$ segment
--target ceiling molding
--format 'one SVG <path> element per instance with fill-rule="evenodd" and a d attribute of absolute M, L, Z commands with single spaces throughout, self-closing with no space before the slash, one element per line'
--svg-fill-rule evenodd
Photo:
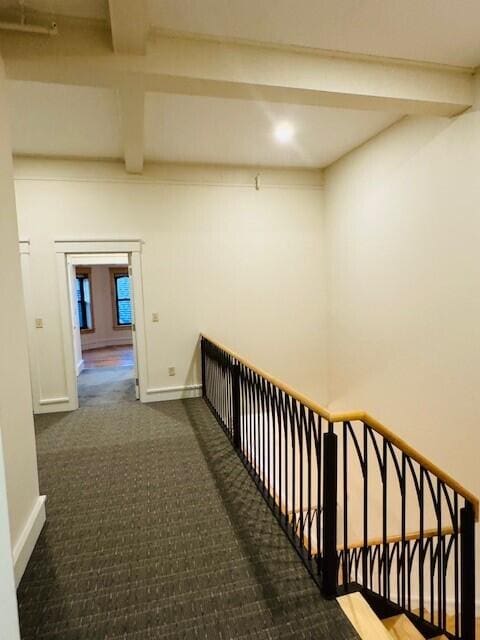
<path fill-rule="evenodd" d="M 121 162 L 90 161 L 53 158 L 38 158 L 14 156 L 14 181 L 79 182 L 159 184 L 170 185 L 243 187 L 255 190 L 255 176 L 260 175 L 260 188 L 311 189 L 315 190 L 323 188 L 323 171 L 319 169 L 311 169 L 268 167 L 254 167 L 239 165 L 222 165 L 167 163 L 146 163 L 143 175 L 127 174 Z"/>
<path fill-rule="evenodd" d="M 232 45 L 237 45 L 312 55 L 325 58 L 333 58 L 380 64 L 394 65 L 446 72 L 471 74 L 477 71 L 479 67 L 453 65 L 419 60 L 413 60 L 369 54 L 355 53 L 339 50 L 319 48 L 293 44 L 278 43 L 235 37 L 219 36 L 208 34 L 157 27 L 152 27 L 150 31 L 150 37 L 153 41 L 157 38 L 168 38 L 184 40 L 193 40 Z"/>

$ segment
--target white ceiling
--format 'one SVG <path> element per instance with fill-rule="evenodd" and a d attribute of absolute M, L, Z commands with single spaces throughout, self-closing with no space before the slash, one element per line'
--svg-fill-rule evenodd
<path fill-rule="evenodd" d="M 469 66 L 480 64 L 480 0 L 147 0 L 151 26 L 163 29 L 318 48 Z M 156 93 L 145 95 L 145 161 L 221 163 L 264 166 L 325 167 L 400 118 L 402 113 L 364 111 Z M 11 82 L 12 133 L 14 153 L 21 154 L 102 158 L 123 158 L 119 100 L 115 90 L 25 82 Z M 25 7 L 51 15 L 65 15 L 108 20 L 108 0 L 25 0 Z M 275 124 L 287 119 L 296 130 L 294 143 L 281 146 L 271 135 Z M 0 9 L 19 7 L 19 0 L 0 0 Z"/>
<path fill-rule="evenodd" d="M 401 116 L 390 113 L 337 109 L 165 94 L 147 94 L 145 105 L 145 159 L 149 161 L 235 164 L 265 166 L 324 167 L 374 135 Z M 121 122 L 117 93 L 112 90 L 15 81 L 9 83 L 12 120 L 12 143 L 14 154 L 103 158 L 122 158 Z M 274 124 L 287 119 L 296 130 L 295 143 L 283 145 L 276 142 L 273 135 Z"/>
<path fill-rule="evenodd" d="M 13 151 L 17 154 L 31 154 L 59 156 L 116 158 L 122 156 L 122 148 L 119 111 L 116 92 L 112 90 L 29 82 L 9 81 L 9 89 Z"/>
<path fill-rule="evenodd" d="M 399 118 L 397 114 L 269 103 L 240 100 L 159 94 L 147 94 L 145 109 L 145 159 L 160 161 L 221 163 L 272 166 L 311 167 L 324 167 L 348 151 L 357 146 Z M 274 138 L 273 131 L 276 124 L 285 120 L 292 124 L 296 132 L 293 144 L 280 145 Z"/>
<path fill-rule="evenodd" d="M 480 64 L 480 0 L 149 0 L 150 20 L 157 27 L 230 37 L 334 50 L 456 65 L 476 66 Z"/>
<path fill-rule="evenodd" d="M 67 16 L 85 18 L 99 19 L 103 20 L 108 17 L 108 0 L 24 0 L 25 8 L 26 11 L 31 10 L 56 16 Z M 0 0 L 0 10 L 12 9 L 18 11 L 20 5 L 19 0 Z"/>
<path fill-rule="evenodd" d="M 361 54 L 367 54 L 472 67 L 480 65 L 480 0 L 148 0 L 149 20 L 153 27 L 283 44 L 289 44 Z M 25 6 L 52 14 L 106 19 L 108 15 L 108 0 L 25 0 Z M 18 0 L 0 0 L 0 9 L 18 6 Z"/>

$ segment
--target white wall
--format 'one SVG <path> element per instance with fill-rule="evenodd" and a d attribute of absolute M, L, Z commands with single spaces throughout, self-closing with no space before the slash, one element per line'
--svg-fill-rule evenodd
<path fill-rule="evenodd" d="M 22 570 L 35 536 L 32 532 L 44 516 L 43 501 L 39 498 L 39 494 L 30 382 L 24 300 L 23 301 L 15 199 L 7 113 L 5 101 L 5 80 L 3 64 L 0 58 L 0 236 L 1 240 L 0 267 L 4 276 L 0 280 L 0 298 L 3 302 L 0 321 L 0 427 L 3 443 L 11 539 L 18 578 Z"/>
<path fill-rule="evenodd" d="M 14 577 L 14 573 L 9 522 L 5 469 L 1 432 L 0 430 L 0 640 L 18 640 L 20 637 L 16 595 Z"/>
<path fill-rule="evenodd" d="M 32 161 L 24 159 L 16 161 L 16 188 L 21 236 L 30 238 L 33 316 L 44 318 L 44 328 L 36 331 L 35 347 L 38 355 L 42 400 L 65 396 L 67 392 L 62 356 L 61 329 L 53 241 L 57 239 L 142 239 L 145 243 L 142 248 L 143 289 L 146 324 L 148 387 L 154 391 L 201 382 L 196 349 L 199 332 L 204 331 L 229 345 L 288 382 L 325 403 L 326 399 L 325 369 L 326 357 L 322 195 L 319 172 L 275 171 L 262 172 L 262 189 L 255 191 L 253 179 L 256 172 L 221 168 L 149 167 L 143 177 L 127 177 L 120 164 Z M 176 377 L 168 377 L 168 366 L 176 366 Z M 160 322 L 152 323 L 153 312 L 159 313 Z"/>
<path fill-rule="evenodd" d="M 326 173 L 326 200 L 329 265 L 329 391 L 332 409 L 365 409 L 386 424 L 479 496 L 480 490 L 478 459 L 480 448 L 480 266 L 479 257 L 480 235 L 480 112 L 471 112 L 454 119 L 408 118 L 333 165 Z"/>
<path fill-rule="evenodd" d="M 109 346 L 132 344 L 132 333 L 130 328 L 114 329 L 114 323 L 110 266 L 96 265 L 88 267 L 91 269 L 91 286 L 93 306 L 94 326 L 94 331 L 85 333 L 81 333 L 81 340 L 82 350 L 94 349 Z"/>

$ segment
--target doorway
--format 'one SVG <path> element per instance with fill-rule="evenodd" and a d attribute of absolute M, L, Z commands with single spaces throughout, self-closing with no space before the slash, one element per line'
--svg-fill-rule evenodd
<path fill-rule="evenodd" d="M 79 406 L 116 403 L 129 400 L 138 399 L 138 389 L 135 384 L 136 378 L 136 351 L 134 345 L 133 319 L 134 315 L 132 293 L 133 289 L 129 269 L 129 254 L 107 254 L 79 255 L 67 255 L 67 263 L 70 274 L 70 290 L 72 309 L 72 323 Z"/>
<path fill-rule="evenodd" d="M 56 241 L 57 269 L 59 277 L 66 379 L 68 395 L 68 409 L 74 410 L 81 406 L 137 399 L 146 402 L 146 358 L 141 261 L 141 241 L 104 241 Z"/>

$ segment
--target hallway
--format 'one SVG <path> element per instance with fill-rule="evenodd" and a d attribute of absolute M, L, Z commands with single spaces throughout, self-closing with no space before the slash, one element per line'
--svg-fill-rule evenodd
<path fill-rule="evenodd" d="M 191 638 L 245 638 L 268 639 L 281 638 L 352 639 L 357 637 L 334 601 L 324 601 L 202 399 L 145 404 L 129 400 L 125 391 L 132 382 L 124 380 L 113 394 L 102 395 L 100 387 L 90 386 L 88 403 L 75 412 L 35 417 L 41 492 L 47 494 L 47 521 L 18 590 L 22 639 L 93 640 L 126 638 L 140 640 Z"/>

